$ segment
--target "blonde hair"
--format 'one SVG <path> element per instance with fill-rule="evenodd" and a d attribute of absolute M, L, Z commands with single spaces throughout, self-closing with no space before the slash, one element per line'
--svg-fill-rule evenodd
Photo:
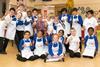
<path fill-rule="evenodd" d="M 57 34 L 53 34 L 53 36 L 51 37 L 57 36 L 59 39 L 59 35 Z"/>

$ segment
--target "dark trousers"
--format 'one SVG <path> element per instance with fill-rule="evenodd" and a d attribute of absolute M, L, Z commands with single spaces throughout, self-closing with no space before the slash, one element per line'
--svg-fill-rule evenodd
<path fill-rule="evenodd" d="M 34 58 L 34 56 L 32 56 L 28 59 L 24 58 L 20 55 L 18 53 L 17 58 L 17 60 L 24 62 L 28 60 L 32 61 L 36 60 Z"/>
<path fill-rule="evenodd" d="M 9 39 L 5 38 L 4 41 L 3 46 L 3 50 L 5 53 L 9 40 Z"/>
<path fill-rule="evenodd" d="M 66 51 L 67 53 L 69 49 L 69 42 L 68 44 L 64 44 Z"/>
<path fill-rule="evenodd" d="M 16 37 L 18 41 L 18 44 L 20 40 L 23 39 L 24 31 L 18 31 L 17 29 L 16 33 Z"/>
<path fill-rule="evenodd" d="M 46 59 L 47 56 L 44 54 L 40 55 L 42 56 L 34 55 L 34 58 L 35 60 L 41 58 L 42 59 Z"/>
<path fill-rule="evenodd" d="M 19 46 L 20 45 L 18 45 L 21 39 L 23 39 L 23 37 L 24 31 L 18 31 L 17 29 L 15 37 L 15 42 L 18 50 L 20 53 Z"/>
<path fill-rule="evenodd" d="M 0 37 L 0 52 L 4 51 L 3 50 L 3 44 L 4 38 Z"/>
<path fill-rule="evenodd" d="M 80 46 L 79 47 L 81 52 L 82 50 L 82 37 L 79 37 L 80 41 Z"/>
<path fill-rule="evenodd" d="M 81 56 L 80 52 L 75 52 L 71 50 L 67 51 L 69 52 L 69 56 L 72 58 L 76 57 L 80 58 Z"/>
<path fill-rule="evenodd" d="M 68 44 L 64 44 L 66 51 L 67 53 L 69 49 L 69 42 Z M 67 34 L 68 38 L 70 35 L 71 34 Z M 66 40 L 67 42 L 67 37 Z"/>

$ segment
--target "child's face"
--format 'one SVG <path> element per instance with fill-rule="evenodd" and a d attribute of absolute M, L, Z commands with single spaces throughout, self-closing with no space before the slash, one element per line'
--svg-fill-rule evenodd
<path fill-rule="evenodd" d="M 38 20 L 40 20 L 40 22 L 43 18 L 41 14 L 38 15 Z"/>
<path fill-rule="evenodd" d="M 22 15 L 21 13 L 17 13 L 17 17 L 16 15 L 17 19 L 19 19 L 23 16 Z"/>
<path fill-rule="evenodd" d="M 38 14 L 38 13 L 35 9 L 32 13 L 33 16 L 37 16 Z"/>
<path fill-rule="evenodd" d="M 54 20 L 57 24 L 58 21 L 58 16 L 56 16 Z"/>
<path fill-rule="evenodd" d="M 93 35 L 94 31 L 91 29 L 88 31 L 89 35 Z"/>
<path fill-rule="evenodd" d="M 15 15 L 15 11 L 11 10 L 9 13 L 10 16 L 14 16 Z"/>
<path fill-rule="evenodd" d="M 92 17 L 92 14 L 88 13 L 87 12 L 87 17 L 90 18 Z"/>
<path fill-rule="evenodd" d="M 67 14 L 67 12 L 65 11 L 63 11 L 62 14 Z"/>
<path fill-rule="evenodd" d="M 59 37 L 63 36 L 63 32 L 61 31 L 59 31 Z"/>
<path fill-rule="evenodd" d="M 73 15 L 77 15 L 79 13 L 77 11 L 73 11 L 72 13 Z"/>
<path fill-rule="evenodd" d="M 25 7 L 24 6 L 20 6 L 18 8 L 20 11 L 24 11 Z"/>
<path fill-rule="evenodd" d="M 37 37 L 41 38 L 43 35 L 43 34 L 40 30 L 37 34 Z"/>
<path fill-rule="evenodd" d="M 25 39 L 29 39 L 30 37 L 30 33 L 25 33 L 24 36 Z"/>
<path fill-rule="evenodd" d="M 31 16 L 31 12 L 30 11 L 26 13 L 28 14 L 26 15 Z"/>
<path fill-rule="evenodd" d="M 56 42 L 58 42 L 59 38 L 59 36 L 58 35 L 54 35 L 53 37 L 53 41 Z"/>
<path fill-rule="evenodd" d="M 75 29 L 71 30 L 71 35 L 74 36 L 76 35 L 76 31 L 74 30 Z"/>

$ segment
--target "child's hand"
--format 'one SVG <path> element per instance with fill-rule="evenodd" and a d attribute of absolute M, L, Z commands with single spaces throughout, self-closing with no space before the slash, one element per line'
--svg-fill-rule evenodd
<path fill-rule="evenodd" d="M 30 43 L 30 47 L 31 46 L 34 44 Z"/>
<path fill-rule="evenodd" d="M 32 43 L 34 46 L 34 41 Z"/>
<path fill-rule="evenodd" d="M 26 44 L 25 44 L 21 47 L 26 47 Z"/>
<path fill-rule="evenodd" d="M 33 25 L 34 28 L 36 26 L 36 22 L 34 22 Z"/>
<path fill-rule="evenodd" d="M 48 45 L 48 42 L 45 42 L 46 45 Z"/>

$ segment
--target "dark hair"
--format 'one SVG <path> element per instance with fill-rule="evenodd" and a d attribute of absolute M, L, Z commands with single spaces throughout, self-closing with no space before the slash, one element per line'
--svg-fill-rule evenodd
<path fill-rule="evenodd" d="M 87 13 L 94 14 L 94 11 L 92 10 L 90 10 L 85 13 L 89 14 Z"/>
<path fill-rule="evenodd" d="M 88 33 L 90 29 L 91 30 L 94 32 L 94 28 L 93 27 L 89 27 L 88 29 Z"/>
<path fill-rule="evenodd" d="M 33 12 L 34 11 L 39 11 L 37 10 L 39 9 L 35 8 L 31 11 Z"/>
<path fill-rule="evenodd" d="M 9 11 L 13 10 L 15 12 L 16 11 L 15 8 L 10 8 Z"/>
<path fill-rule="evenodd" d="M 27 33 L 32 34 L 28 31 L 26 31 L 25 30 L 24 35 Z"/>
<path fill-rule="evenodd" d="M 73 8 L 72 11 L 73 12 L 74 11 L 78 11 L 78 9 L 77 8 Z"/>
<path fill-rule="evenodd" d="M 16 0 L 18 1 L 20 0 Z M 22 0 L 22 1 L 23 1 L 24 0 Z"/>
<path fill-rule="evenodd" d="M 38 30 L 39 33 L 41 31 L 42 33 L 42 35 L 44 35 L 44 31 L 43 30 Z"/>
<path fill-rule="evenodd" d="M 64 36 L 64 30 L 58 30 L 60 31 L 58 32 L 62 31 L 62 32 Z"/>
<path fill-rule="evenodd" d="M 27 13 L 31 13 L 30 9 L 28 12 L 27 10 Z"/>
<path fill-rule="evenodd" d="M 62 8 L 61 11 L 61 13 L 65 11 L 66 12 L 67 12 L 67 8 Z"/>

